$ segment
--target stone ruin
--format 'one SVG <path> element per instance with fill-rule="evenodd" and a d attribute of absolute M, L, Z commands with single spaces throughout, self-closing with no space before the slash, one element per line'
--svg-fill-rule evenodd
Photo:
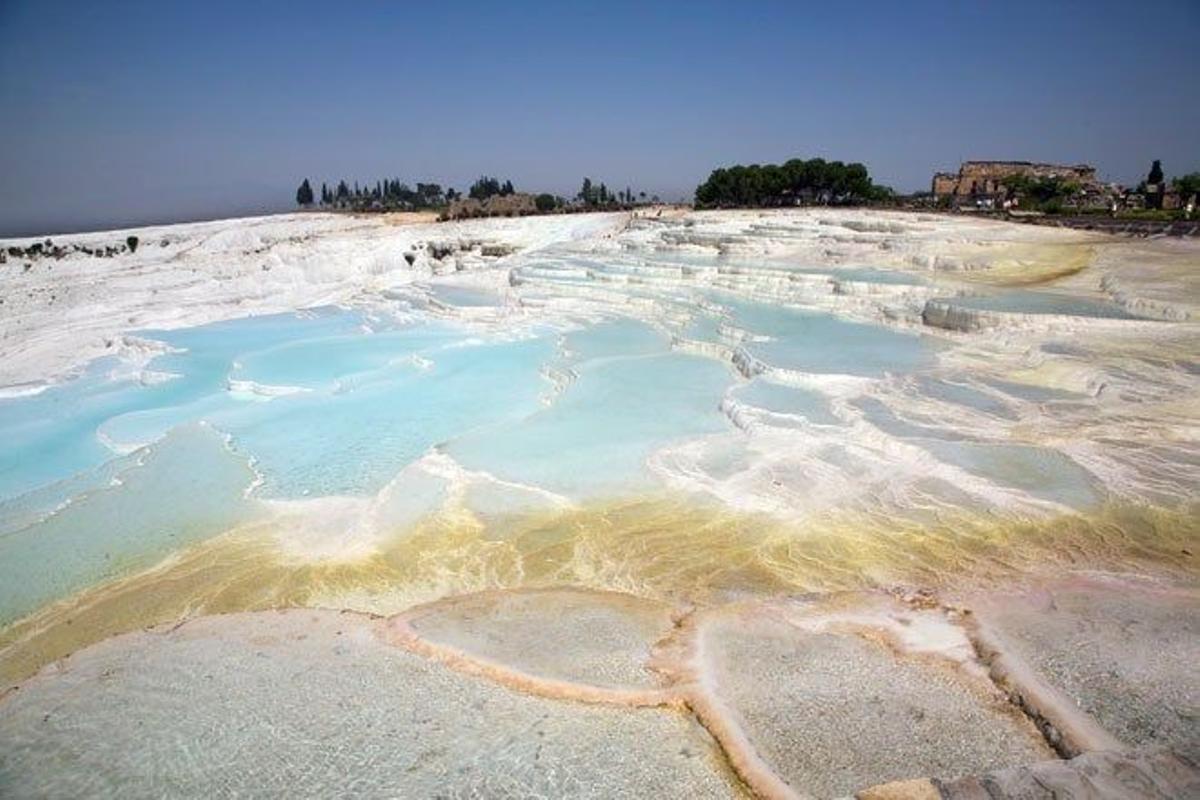
<path fill-rule="evenodd" d="M 507 195 L 494 195 L 481 200 L 473 198 L 462 198 L 451 201 L 443 217 L 448 220 L 470 218 L 503 216 L 507 217 L 527 215 L 537 213 L 537 208 L 534 196 L 527 193 L 515 193 Z"/>
<path fill-rule="evenodd" d="M 992 197 L 1004 194 L 1003 180 L 1013 176 L 1026 176 L 1032 178 L 1058 178 L 1078 184 L 1084 188 L 1098 186 L 1095 168 L 1087 164 L 1064 165 L 1018 161 L 965 161 L 957 173 L 939 172 L 933 175 L 931 190 L 936 197 L 967 198 Z"/>

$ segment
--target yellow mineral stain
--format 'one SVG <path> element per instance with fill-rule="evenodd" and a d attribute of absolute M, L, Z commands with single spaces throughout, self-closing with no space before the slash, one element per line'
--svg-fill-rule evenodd
<path fill-rule="evenodd" d="M 1200 507 L 1171 511 L 1141 506 L 1110 506 L 1094 514 L 1023 520 L 931 510 L 918 520 L 887 513 L 841 512 L 795 524 L 696 504 L 685 498 L 651 498 L 483 521 L 465 512 L 432 517 L 407 530 L 392 532 L 372 554 L 353 561 L 296 559 L 281 541 L 287 532 L 262 523 L 236 530 L 179 553 L 154 568 L 85 591 L 44 608 L 0 631 L 0 685 L 11 685 L 53 661 L 109 636 L 196 615 L 284 607 L 325 607 L 388 614 L 454 594 L 491 589 L 567 586 L 616 591 L 677 603 L 703 604 L 788 594 L 900 586 L 945 588 L 1010 581 L 1017 576 L 1074 569 L 1137 570 L 1195 580 L 1200 542 Z"/>
<path fill-rule="evenodd" d="M 1029 287 L 1048 284 L 1081 272 L 1093 262 L 1096 254 L 1094 246 L 1081 242 L 1041 243 L 1005 243 L 982 248 L 977 252 L 964 247 L 965 258 L 977 267 L 949 274 L 953 279 L 1008 287 Z"/>

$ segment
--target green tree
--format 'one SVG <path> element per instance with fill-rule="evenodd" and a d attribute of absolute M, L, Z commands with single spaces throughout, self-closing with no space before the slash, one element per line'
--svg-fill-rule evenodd
<path fill-rule="evenodd" d="M 538 211 L 545 213 L 553 210 L 558 206 L 556 199 L 553 195 L 547 193 L 543 193 L 535 196 L 535 204 Z"/>
<path fill-rule="evenodd" d="M 1193 172 L 1173 179 L 1172 184 L 1185 203 L 1190 198 L 1194 196 L 1200 195 L 1200 172 Z"/>
<path fill-rule="evenodd" d="M 487 176 L 482 176 L 470 186 L 468 193 L 469 197 L 480 200 L 496 195 L 502 194 L 502 188 L 500 183 L 496 178 Z"/>
<path fill-rule="evenodd" d="M 590 206 L 595 205 L 595 193 L 590 178 L 584 177 L 578 197 L 584 204 Z"/>
<path fill-rule="evenodd" d="M 698 207 L 737 207 L 776 206 L 815 203 L 853 204 L 873 201 L 889 195 L 890 191 L 873 183 L 865 166 L 859 163 L 828 162 L 818 158 L 810 160 L 792 159 L 781 165 L 737 165 L 713 170 L 708 179 L 696 189 L 695 202 Z"/>
<path fill-rule="evenodd" d="M 1161 184 L 1164 180 L 1164 176 L 1161 164 L 1161 160 L 1154 160 L 1150 171 L 1147 178 L 1147 183 L 1152 184 Z"/>
<path fill-rule="evenodd" d="M 296 192 L 296 201 L 298 205 L 305 207 L 312 206 L 314 199 L 314 194 L 308 179 L 306 177 Z"/>
<path fill-rule="evenodd" d="M 1015 196 L 1021 199 L 1023 207 L 1029 207 L 1049 212 L 1056 212 L 1062 209 L 1064 201 L 1078 193 L 1081 187 L 1077 184 L 1058 177 L 1036 178 L 1026 175 L 1011 175 L 1001 181 L 1010 196 Z"/>

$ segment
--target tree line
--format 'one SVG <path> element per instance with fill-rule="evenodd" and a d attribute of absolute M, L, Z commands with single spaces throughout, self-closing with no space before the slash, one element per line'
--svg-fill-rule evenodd
<path fill-rule="evenodd" d="M 695 205 L 699 208 L 764 207 L 819 204 L 824 205 L 851 205 L 884 201 L 895 195 L 890 188 L 873 183 L 866 167 L 860 163 L 846 163 L 815 158 L 810 160 L 792 159 L 780 165 L 768 164 L 737 165 L 714 170 L 706 181 L 698 186 L 695 193 Z"/>
<path fill-rule="evenodd" d="M 306 177 L 297 189 L 295 198 L 298 205 L 309 207 L 318 204 L 323 207 L 351 210 L 413 210 L 440 209 L 463 196 L 453 188 L 444 189 L 437 183 L 417 183 L 415 188 L 397 178 L 382 178 L 373 185 L 340 180 L 334 187 L 321 183 L 319 198 Z M 492 176 L 482 176 L 468 188 L 468 197 L 480 200 L 493 196 L 504 196 L 514 194 L 515 188 L 511 180 L 502 181 Z"/>
<path fill-rule="evenodd" d="M 319 197 L 306 177 L 297 189 L 295 197 L 297 205 L 308 207 L 318 204 L 322 207 L 357 211 L 378 210 L 410 210 L 441 209 L 464 196 L 453 188 L 444 189 L 437 183 L 417 183 L 414 189 L 397 178 L 380 179 L 373 185 L 342 180 L 332 187 L 322 182 Z M 538 211 L 607 209 L 627 207 L 646 202 L 660 202 L 657 194 L 648 199 L 646 192 L 635 193 L 630 187 L 614 192 L 609 190 L 605 183 L 593 184 L 591 179 L 585 177 L 573 203 L 562 197 L 547 193 L 537 194 L 534 199 Z M 512 181 L 484 175 L 472 183 L 467 192 L 467 197 L 482 201 L 494 196 L 508 196 L 517 192 Z"/>
<path fill-rule="evenodd" d="M 502 184 L 496 177 L 482 176 L 469 187 L 468 196 L 474 199 L 483 200 L 493 196 L 507 196 L 515 193 L 515 189 L 511 180 L 505 180 Z"/>
<path fill-rule="evenodd" d="M 383 210 L 402 210 L 439 208 L 461 195 L 451 188 L 445 190 L 437 183 L 417 183 L 415 189 L 397 178 L 379 179 L 374 185 L 361 185 L 356 181 L 351 184 L 342 179 L 333 188 L 323 182 L 320 187 L 319 204 L 324 207 L 354 210 L 378 209 Z M 308 208 L 318 202 L 309 180 L 305 177 L 296 192 L 296 203 Z"/>
<path fill-rule="evenodd" d="M 648 201 L 646 192 L 642 191 L 636 194 L 628 186 L 623 190 L 611 192 L 603 182 L 596 186 L 589 177 L 585 177 L 575 199 L 584 206 L 590 208 L 625 207 L 648 202 L 660 202 L 657 194 Z"/>

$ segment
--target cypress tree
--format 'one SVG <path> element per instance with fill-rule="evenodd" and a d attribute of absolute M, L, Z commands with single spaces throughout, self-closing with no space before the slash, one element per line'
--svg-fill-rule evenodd
<path fill-rule="evenodd" d="M 1161 164 L 1161 161 L 1157 159 L 1153 161 L 1152 167 L 1147 178 L 1147 182 L 1150 184 L 1161 184 L 1164 180 L 1164 175 Z"/>
<path fill-rule="evenodd" d="M 297 204 L 306 207 L 312 205 L 314 198 L 313 191 L 308 179 L 306 177 L 297 190 L 296 195 L 296 200 Z"/>

